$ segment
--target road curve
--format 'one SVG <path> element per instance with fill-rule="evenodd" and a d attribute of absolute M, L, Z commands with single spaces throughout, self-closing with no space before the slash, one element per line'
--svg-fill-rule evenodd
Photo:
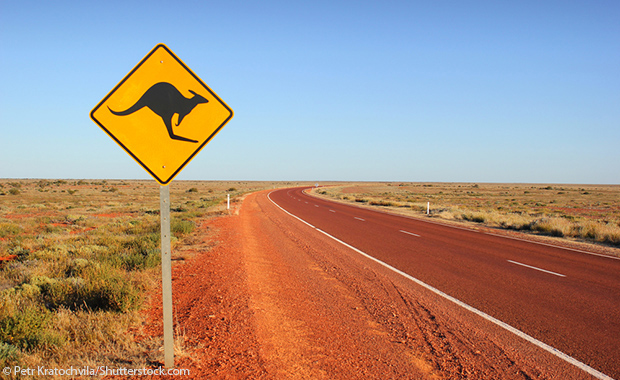
<path fill-rule="evenodd" d="M 384 213 L 328 201 L 305 194 L 302 188 L 275 190 L 269 194 L 271 201 L 284 210 L 345 243 L 496 319 L 505 323 L 575 359 L 605 376 L 620 379 L 620 260 L 570 249 L 521 240 Z"/>

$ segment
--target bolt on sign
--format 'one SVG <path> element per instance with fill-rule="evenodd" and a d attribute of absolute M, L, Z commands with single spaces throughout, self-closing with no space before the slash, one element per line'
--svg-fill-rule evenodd
<path fill-rule="evenodd" d="M 195 74 L 164 44 L 158 44 L 134 69 L 130 71 L 90 113 L 91 119 L 98 125 L 149 173 L 160 185 L 167 185 L 224 126 L 233 116 L 233 111 Z"/>

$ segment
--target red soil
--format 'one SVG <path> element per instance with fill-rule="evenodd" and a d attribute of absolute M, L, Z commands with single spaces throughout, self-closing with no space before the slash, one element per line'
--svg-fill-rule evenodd
<path fill-rule="evenodd" d="M 11 261 L 17 258 L 17 255 L 9 255 L 5 257 L 0 257 L 0 262 L 6 262 Z"/>
<path fill-rule="evenodd" d="M 281 212 L 260 192 L 248 196 L 241 206 L 239 214 L 203 221 L 192 237 L 174 248 L 173 255 L 187 258 L 173 262 L 173 294 L 175 335 L 182 343 L 176 353 L 175 368 L 191 370 L 190 378 L 201 379 L 484 379 L 586 378 L 582 372 L 494 326 L 384 270 Z M 162 334 L 161 292 L 152 296 L 141 335 L 159 338 Z"/>

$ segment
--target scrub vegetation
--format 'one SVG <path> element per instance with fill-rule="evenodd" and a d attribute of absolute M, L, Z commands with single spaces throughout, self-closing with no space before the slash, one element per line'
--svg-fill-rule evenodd
<path fill-rule="evenodd" d="M 140 312 L 147 304 L 148 298 L 160 285 L 160 244 L 159 185 L 153 181 L 83 180 L 0 180 L 0 367 L 36 368 L 40 366 L 64 368 L 68 366 L 119 367 L 158 366 L 163 359 L 158 351 L 162 344 L 161 340 L 138 339 L 143 318 Z M 287 184 L 248 182 L 204 182 L 176 181 L 171 184 L 171 225 L 173 258 L 177 247 L 191 244 L 191 236 L 198 224 L 207 219 L 226 213 L 226 194 L 230 194 L 233 207 L 246 192 Z"/>
<path fill-rule="evenodd" d="M 614 247 L 620 247 L 620 185 L 556 185 L 522 184 L 431 183 L 351 183 L 315 189 L 312 191 L 317 195 L 340 201 L 373 207 L 387 208 L 400 213 L 412 215 L 425 215 L 430 201 L 430 217 L 453 221 L 468 222 L 495 228 L 523 231 L 529 233 L 583 241 Z"/>

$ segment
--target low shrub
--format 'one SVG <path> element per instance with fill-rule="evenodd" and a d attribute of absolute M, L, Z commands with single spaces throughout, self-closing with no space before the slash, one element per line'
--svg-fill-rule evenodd
<path fill-rule="evenodd" d="M 20 350 L 15 346 L 11 344 L 0 341 L 0 367 L 10 367 L 14 366 L 17 362 L 19 358 Z"/>
<path fill-rule="evenodd" d="M 534 231 L 540 232 L 549 235 L 559 237 L 571 236 L 571 222 L 564 219 L 556 218 L 541 218 L 531 223 L 530 229 Z"/>
<path fill-rule="evenodd" d="M 154 248 L 143 252 L 126 252 L 118 256 L 113 260 L 117 265 L 119 267 L 129 271 L 135 271 L 154 267 L 158 265 L 160 261 L 160 248 Z"/>
<path fill-rule="evenodd" d="M 145 256 L 151 253 L 153 250 L 158 248 L 160 243 L 160 233 L 153 232 L 147 234 L 135 236 L 128 240 L 121 242 L 121 250 L 125 252 L 117 252 L 121 254 L 126 253 L 137 253 Z"/>
<path fill-rule="evenodd" d="M 92 266 L 82 270 L 83 277 L 52 278 L 45 276 L 36 276 L 31 279 L 30 285 L 38 288 L 45 306 L 50 310 L 56 310 L 62 307 L 72 310 L 85 310 L 123 312 L 134 309 L 140 305 L 142 299 L 139 287 L 133 286 L 126 275 L 116 269 L 106 266 Z"/>
<path fill-rule="evenodd" d="M 171 227 L 171 233 L 178 237 L 183 235 L 190 234 L 195 228 L 195 224 L 193 221 L 187 220 L 172 219 L 170 229 Z"/>
<path fill-rule="evenodd" d="M 56 340 L 53 334 L 47 330 L 51 315 L 50 311 L 40 305 L 36 300 L 37 294 L 22 294 L 20 287 L 4 290 L 0 296 L 0 342 L 13 347 L 23 349 L 30 349 L 47 343 L 51 343 Z M 3 347 L 6 355 L 15 351 L 10 347 Z"/>
<path fill-rule="evenodd" d="M 487 216 L 485 213 L 477 212 L 469 212 L 465 213 L 461 213 L 461 219 L 478 223 L 483 223 L 487 220 Z"/>
<path fill-rule="evenodd" d="M 33 306 L 25 308 L 18 313 L 0 318 L 0 340 L 13 346 L 25 349 L 33 348 L 45 342 L 45 333 L 47 325 L 49 321 L 50 311 Z"/>
<path fill-rule="evenodd" d="M 23 232 L 23 228 L 16 224 L 12 223 L 0 223 L 0 238 L 5 238 L 11 236 L 16 236 Z"/>
<path fill-rule="evenodd" d="M 395 203 L 390 201 L 378 200 L 380 201 L 374 200 L 369 202 L 370 205 L 383 206 L 395 206 Z"/>

